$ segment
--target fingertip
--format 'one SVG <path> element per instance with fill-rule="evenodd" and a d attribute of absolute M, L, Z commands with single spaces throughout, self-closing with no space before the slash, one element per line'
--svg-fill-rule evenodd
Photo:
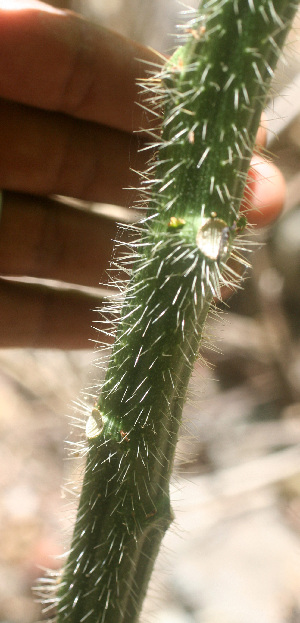
<path fill-rule="evenodd" d="M 263 159 L 262 157 L 255 155 L 252 160 L 245 196 L 244 207 L 247 214 L 247 218 L 250 224 L 262 227 L 268 225 L 278 218 L 282 210 L 284 204 L 286 192 L 285 181 L 281 172 L 274 164 Z"/>

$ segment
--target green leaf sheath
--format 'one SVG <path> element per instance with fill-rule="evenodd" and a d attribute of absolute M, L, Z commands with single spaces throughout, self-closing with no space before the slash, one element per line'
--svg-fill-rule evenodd
<path fill-rule="evenodd" d="M 183 33 L 185 41 L 158 75 L 142 85 L 149 94 L 149 106 L 163 112 L 161 135 L 153 137 L 156 153 L 142 182 L 142 198 L 148 205 L 147 218 L 138 226 L 140 238 L 132 243 L 131 276 L 117 330 L 117 336 L 99 399 L 88 420 L 87 428 L 88 444 L 85 476 L 70 553 L 57 590 L 57 623 L 134 623 L 138 621 L 142 603 L 160 542 L 172 519 L 169 495 L 169 483 L 183 405 L 191 372 L 198 352 L 204 325 L 213 297 L 220 297 L 220 286 L 234 283 L 238 277 L 228 263 L 229 256 L 238 256 L 238 235 L 244 224 L 238 214 L 260 118 L 275 65 L 298 3 L 287 0 L 204 0 Z"/>

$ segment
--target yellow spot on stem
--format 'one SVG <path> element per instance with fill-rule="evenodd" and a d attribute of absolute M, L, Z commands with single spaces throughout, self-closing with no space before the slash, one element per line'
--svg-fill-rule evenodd
<path fill-rule="evenodd" d="M 183 227 L 186 223 L 185 219 L 173 216 L 172 216 L 168 224 L 168 228 L 176 229 L 179 228 Z"/>

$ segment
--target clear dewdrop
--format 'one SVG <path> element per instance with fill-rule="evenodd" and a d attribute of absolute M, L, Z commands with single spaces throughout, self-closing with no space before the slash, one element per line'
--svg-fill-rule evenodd
<path fill-rule="evenodd" d="M 202 224 L 198 230 L 196 237 L 196 242 L 198 247 L 203 254 L 203 255 L 212 260 L 218 260 L 222 256 L 226 255 L 228 248 L 228 236 L 224 236 L 224 232 L 227 232 L 228 228 L 225 222 L 221 219 L 212 216 L 211 218 L 203 219 Z"/>
<path fill-rule="evenodd" d="M 88 439 L 94 438 L 98 436 L 102 431 L 104 424 L 101 412 L 98 408 L 94 407 L 89 417 L 88 418 L 86 425 L 86 435 Z"/>

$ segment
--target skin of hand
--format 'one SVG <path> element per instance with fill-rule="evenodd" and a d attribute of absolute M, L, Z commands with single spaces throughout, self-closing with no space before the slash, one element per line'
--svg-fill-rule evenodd
<path fill-rule="evenodd" d="M 0 288 L 1 306 L 0 347 L 17 347 L 91 348 L 94 335 L 90 328 L 96 316 L 92 310 L 100 304 L 97 297 L 68 287 L 56 288 L 17 281 L 19 277 L 50 279 L 81 286 L 97 287 L 109 263 L 116 234 L 116 224 L 113 219 L 102 217 L 88 209 L 89 202 L 95 202 L 131 206 L 136 193 L 124 189 L 138 186 L 137 170 L 144 171 L 149 153 L 138 151 L 147 139 L 145 131 L 156 123 L 154 118 L 135 102 L 143 103 L 136 80 L 147 76 L 147 62 L 162 63 L 155 52 L 86 20 L 73 12 L 55 9 L 37 0 L 0 0 L 0 113 L 2 121 L 0 128 L 0 187 L 4 190 L 0 226 Z M 266 131 L 261 128 L 257 137 L 257 148 L 249 175 L 248 192 L 251 196 L 251 210 L 247 212 L 248 221 L 259 226 L 267 225 L 278 216 L 284 201 L 285 189 L 283 177 L 274 165 L 264 160 L 259 151 L 266 141 Z M 87 202 L 87 209 L 74 208 L 56 196 L 72 197 Z"/>

